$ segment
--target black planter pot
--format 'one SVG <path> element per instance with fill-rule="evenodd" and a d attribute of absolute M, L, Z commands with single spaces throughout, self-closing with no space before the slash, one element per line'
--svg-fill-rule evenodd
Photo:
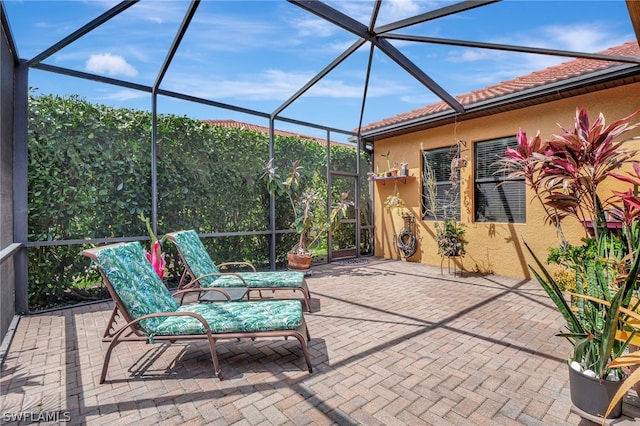
<path fill-rule="evenodd" d="M 569 366 L 569 375 L 571 399 L 573 404 L 578 408 L 583 411 L 594 416 L 603 416 L 606 412 L 609 404 L 624 381 L 601 381 L 596 378 L 592 378 L 584 375 Z M 622 412 L 622 398 L 608 416 L 609 419 L 621 417 Z"/>

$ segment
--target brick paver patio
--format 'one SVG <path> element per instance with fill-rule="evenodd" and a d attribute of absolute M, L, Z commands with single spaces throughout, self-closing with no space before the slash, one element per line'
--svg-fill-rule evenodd
<path fill-rule="evenodd" d="M 212 425 L 424 425 L 566 425 L 591 424 L 571 412 L 566 361 L 570 344 L 553 335 L 564 325 L 561 318 L 537 283 L 513 278 L 465 273 L 462 277 L 440 273 L 440 268 L 413 263 L 370 258 L 366 265 L 317 265 L 308 281 L 312 296 L 312 313 L 305 314 L 312 338 L 309 347 L 315 372 L 308 374 L 297 340 L 220 341 L 217 347 L 225 380 L 216 380 L 206 342 L 149 345 L 126 343 L 115 348 L 105 385 L 97 384 L 106 345 L 99 340 L 113 304 L 102 303 L 24 317 L 20 321 L 2 367 L 1 390 L 2 423 L 12 424 L 12 415 L 28 413 L 60 413 L 59 420 L 70 419 L 66 424 Z"/>

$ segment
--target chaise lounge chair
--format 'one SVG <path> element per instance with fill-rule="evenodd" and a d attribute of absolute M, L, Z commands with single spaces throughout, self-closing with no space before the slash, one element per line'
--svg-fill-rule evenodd
<path fill-rule="evenodd" d="M 307 311 L 310 311 L 310 294 L 303 272 L 293 271 L 269 271 L 257 272 L 255 267 L 249 262 L 228 262 L 217 265 L 214 263 L 195 230 L 188 230 L 165 234 L 166 237 L 174 243 L 178 251 L 181 260 L 185 268 L 178 287 L 179 289 L 186 288 L 186 283 L 189 277 L 198 278 L 196 285 L 208 288 L 213 287 L 225 288 L 243 285 L 236 276 L 221 273 L 219 268 L 228 265 L 244 265 L 250 267 L 252 272 L 236 272 L 245 281 L 250 293 L 252 291 L 279 290 L 302 291 Z"/>
<path fill-rule="evenodd" d="M 221 303 L 199 303 L 180 305 L 174 297 L 183 293 L 213 291 L 225 293 L 223 289 L 185 289 L 172 295 L 157 275 L 145 257 L 140 242 L 131 242 L 111 245 L 84 250 L 81 254 L 92 259 L 97 265 L 107 288 L 126 324 L 117 329 L 113 334 L 106 352 L 100 379 L 100 384 L 105 381 L 111 354 L 116 345 L 124 341 L 143 341 L 151 343 L 158 341 L 173 342 L 179 340 L 206 339 L 209 344 L 216 377 L 223 379 L 215 347 L 216 341 L 220 339 L 229 339 L 275 337 L 294 337 L 300 342 L 308 371 L 313 372 L 306 342 L 310 338 L 300 303 L 294 300 L 225 302 Z"/>

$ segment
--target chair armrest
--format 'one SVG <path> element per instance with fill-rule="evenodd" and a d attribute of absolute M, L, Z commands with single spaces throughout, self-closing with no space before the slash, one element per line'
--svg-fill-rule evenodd
<path fill-rule="evenodd" d="M 205 334 L 210 334 L 211 332 L 210 327 L 206 320 L 200 315 L 196 313 L 192 312 L 158 312 L 160 313 L 147 314 L 135 319 L 127 324 L 123 326 L 114 334 L 113 338 L 112 345 L 115 343 L 123 332 L 143 320 L 156 317 L 183 316 L 189 316 L 194 318 L 203 324 L 205 330 Z M 153 335 L 148 335 L 148 338 L 152 344 L 153 339 Z"/>
<path fill-rule="evenodd" d="M 181 305 L 184 297 L 184 294 L 189 293 L 193 293 L 195 292 L 200 293 L 212 291 L 220 293 L 228 300 L 226 301 L 231 301 L 231 297 L 230 297 L 229 293 L 222 288 L 218 287 L 202 287 L 198 288 L 190 288 L 176 291 L 173 295 L 174 297 L 180 295 L 182 296 L 180 302 Z"/>
<path fill-rule="evenodd" d="M 253 272 L 257 272 L 256 268 L 255 267 L 252 263 L 243 261 L 240 261 L 236 262 L 227 262 L 215 265 L 219 268 L 229 266 L 244 266 L 250 268 Z"/>
<path fill-rule="evenodd" d="M 202 275 L 201 276 L 194 279 L 188 283 L 183 286 L 183 287 L 188 288 L 194 284 L 198 283 L 202 278 L 213 276 L 234 276 L 238 278 L 238 279 L 242 281 L 244 287 L 248 287 L 248 286 L 245 280 L 239 274 L 231 272 L 227 272 L 229 273 L 213 273 Z"/>

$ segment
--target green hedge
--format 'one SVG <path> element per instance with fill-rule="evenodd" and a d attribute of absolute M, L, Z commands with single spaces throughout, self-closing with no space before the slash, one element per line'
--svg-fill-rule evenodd
<path fill-rule="evenodd" d="M 144 237 L 148 233 L 137 215 L 151 216 L 151 113 L 92 104 L 76 96 L 37 95 L 29 98 L 29 164 L 28 201 L 29 241 L 35 242 L 110 237 Z M 160 115 L 157 120 L 158 132 L 157 194 L 158 198 L 158 234 L 195 227 L 200 233 L 269 231 L 269 196 L 260 177 L 269 156 L 268 134 L 244 129 L 212 126 L 199 121 L 173 115 Z M 94 285 L 99 279 L 87 260 L 78 255 L 82 244 L 29 248 L 29 301 L 31 310 L 59 306 L 73 300 L 104 296 L 104 290 Z M 314 141 L 291 137 L 275 136 L 276 163 L 283 169 L 295 159 L 303 160 L 305 181 L 326 188 L 326 148 Z M 205 244 L 216 261 L 243 259 L 268 267 L 270 237 L 266 234 L 205 239 Z M 331 154 L 333 170 L 355 170 L 355 151 L 349 147 L 331 146 Z M 276 229 L 288 229 L 291 221 L 290 207 L 284 198 L 276 201 Z M 170 244 L 166 244 L 170 279 L 176 280 L 181 272 Z M 277 245 L 277 260 L 283 261 L 294 235 L 279 235 Z M 366 201 L 362 206 L 363 224 L 368 224 L 369 208 Z M 362 179 L 362 200 L 368 200 L 366 176 Z M 360 160 L 365 175 L 367 162 L 364 156 Z M 340 235 L 340 240 L 348 240 L 349 236 Z"/>

